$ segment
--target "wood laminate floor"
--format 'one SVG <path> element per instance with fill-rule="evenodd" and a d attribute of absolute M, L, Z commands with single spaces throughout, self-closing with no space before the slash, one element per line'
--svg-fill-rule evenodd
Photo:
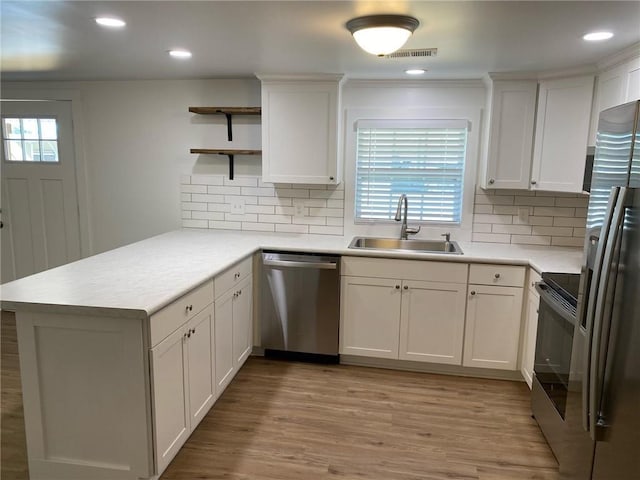
<path fill-rule="evenodd" d="M 530 414 L 528 389 L 524 383 L 478 379 L 347 366 L 325 366 L 250 358 L 235 379 L 192 435 L 162 476 L 161 480 L 218 479 L 312 480 L 316 479 L 391 480 L 445 479 L 484 480 L 558 479 L 557 463 Z M 27 479 L 14 326 L 3 318 L 2 331 L 2 480 Z"/>

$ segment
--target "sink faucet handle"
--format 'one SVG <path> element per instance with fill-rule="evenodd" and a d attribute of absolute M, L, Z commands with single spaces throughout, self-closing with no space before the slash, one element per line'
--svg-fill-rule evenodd
<path fill-rule="evenodd" d="M 444 237 L 445 237 L 446 242 L 450 242 L 450 238 L 451 236 L 450 232 L 446 232 L 446 233 L 440 235 Z"/>
<path fill-rule="evenodd" d="M 420 232 L 421 226 L 418 226 L 414 227 L 406 227 L 406 230 L 405 230 L 407 234 L 416 234 Z"/>

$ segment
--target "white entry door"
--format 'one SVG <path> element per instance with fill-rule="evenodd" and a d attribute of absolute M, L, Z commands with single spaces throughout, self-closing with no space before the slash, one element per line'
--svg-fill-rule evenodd
<path fill-rule="evenodd" d="M 2 140 L 1 156 L 2 218 L 1 279 L 3 283 L 76 260 L 80 258 L 80 232 L 75 158 L 73 145 L 71 101 L 2 101 L 1 106 L 2 126 L 1 130 Z"/>

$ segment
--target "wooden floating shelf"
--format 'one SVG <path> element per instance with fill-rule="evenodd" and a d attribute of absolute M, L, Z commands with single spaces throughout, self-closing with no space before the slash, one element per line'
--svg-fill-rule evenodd
<path fill-rule="evenodd" d="M 195 154 L 210 154 L 227 155 L 229 159 L 229 179 L 233 181 L 234 175 L 234 155 L 259 155 L 263 152 L 260 150 L 244 150 L 222 149 L 190 149 L 190 153 Z"/>
<path fill-rule="evenodd" d="M 261 115 L 261 107 L 189 107 L 189 112 L 199 114 L 219 114 L 242 115 Z"/>

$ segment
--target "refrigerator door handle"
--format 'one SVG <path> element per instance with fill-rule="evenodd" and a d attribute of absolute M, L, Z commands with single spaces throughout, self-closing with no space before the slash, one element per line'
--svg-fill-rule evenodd
<path fill-rule="evenodd" d="M 617 203 L 620 187 L 613 187 L 609 197 L 607 208 L 600 233 L 600 237 L 596 253 L 590 290 L 588 293 L 588 301 L 586 317 L 586 330 L 585 349 L 583 357 L 583 363 L 582 415 L 583 430 L 590 431 L 590 424 L 589 420 L 591 408 L 589 403 L 590 397 L 590 379 L 591 351 L 594 328 L 594 315 L 598 299 L 599 289 L 598 289 L 602 268 L 605 245 L 609 234 L 614 208 Z"/>
<path fill-rule="evenodd" d="M 602 330 L 605 319 L 605 309 L 607 302 L 607 294 L 610 290 L 609 286 L 613 261 L 613 256 L 617 243 L 621 225 L 624 219 L 624 212 L 626 207 L 627 187 L 621 187 L 613 213 L 611 225 L 606 239 L 600 279 L 593 323 L 592 342 L 589 376 L 589 429 L 591 437 L 595 442 L 597 424 L 598 406 L 600 395 L 598 381 L 598 375 L 600 364 L 600 357 Z"/>

